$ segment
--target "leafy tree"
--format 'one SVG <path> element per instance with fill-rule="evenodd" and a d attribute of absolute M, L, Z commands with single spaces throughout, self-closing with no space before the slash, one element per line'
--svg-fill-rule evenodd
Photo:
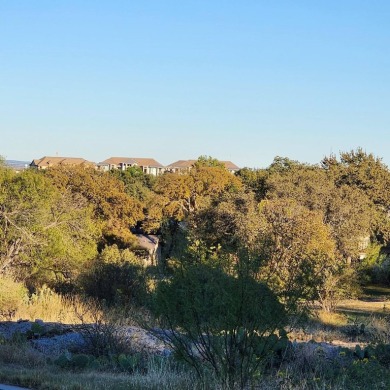
<path fill-rule="evenodd" d="M 167 173 L 157 178 L 154 188 L 156 195 L 154 207 L 149 208 L 149 213 L 153 215 L 155 220 L 159 209 L 161 213 L 161 220 L 165 222 L 167 229 L 163 229 L 165 242 L 171 242 L 167 251 L 167 255 L 169 258 L 174 249 L 174 244 L 175 238 L 179 231 L 179 222 L 184 221 L 192 214 L 203 208 L 207 207 L 213 199 L 226 192 L 234 192 L 242 189 L 242 182 L 224 168 L 217 166 L 211 166 L 200 164 L 192 169 L 189 173 L 182 174 L 178 173 Z"/>
<path fill-rule="evenodd" d="M 324 159 L 322 163 L 327 169 L 332 170 L 336 177 L 337 184 L 341 185 L 345 184 L 350 186 L 357 187 L 364 191 L 373 201 L 376 204 L 386 208 L 390 208 L 390 197 L 388 189 L 390 185 L 390 172 L 387 166 L 383 163 L 381 158 L 375 157 L 372 153 L 367 153 L 361 148 L 347 152 L 340 152 L 340 162 L 334 157 Z"/>
<path fill-rule="evenodd" d="M 45 173 L 60 190 L 68 189 L 73 193 L 83 196 L 92 207 L 96 221 L 101 222 L 103 235 L 101 245 L 110 244 L 116 244 L 122 247 L 130 246 L 135 244 L 135 238 L 129 229 L 136 225 L 138 221 L 142 221 L 144 217 L 142 203 L 126 194 L 123 182 L 107 173 L 81 167 L 74 167 L 60 166 L 51 168 Z"/>
<path fill-rule="evenodd" d="M 146 202 L 150 197 L 152 192 L 151 189 L 152 189 L 156 179 L 154 175 L 145 174 L 141 168 L 137 166 L 133 166 L 135 167 L 130 167 L 125 170 L 113 169 L 109 173 L 124 183 L 124 188 L 126 193 L 133 198 L 138 200 L 141 202 Z"/>
<path fill-rule="evenodd" d="M 322 276 L 322 283 L 317 288 L 317 298 L 322 310 L 329 312 L 334 311 L 340 300 L 348 298 L 356 298 L 361 291 L 359 284 L 358 276 L 354 269 L 345 265 L 347 264 L 338 263 L 324 270 L 324 274 Z"/>
<path fill-rule="evenodd" d="M 253 191 L 255 195 L 257 200 L 260 201 L 265 198 L 266 194 L 268 190 L 268 185 L 267 181 L 269 174 L 268 170 L 262 169 L 256 169 L 244 168 L 239 170 L 236 174 L 242 181 L 245 187 Z"/>
<path fill-rule="evenodd" d="M 239 388 L 244 389 L 247 383 L 258 371 L 265 358 L 277 348 L 277 343 L 286 345 L 287 340 L 282 329 L 286 321 L 286 315 L 283 307 L 268 288 L 247 275 L 241 274 L 236 277 L 230 276 L 217 268 L 198 266 L 179 270 L 170 281 L 161 282 L 155 291 L 154 312 L 160 322 L 161 327 L 169 330 L 163 332 L 165 337 L 172 346 L 178 356 L 195 368 L 201 377 L 203 368 L 211 370 L 223 387 L 227 389 Z M 279 329 L 281 337 L 276 336 Z"/>
<path fill-rule="evenodd" d="M 299 167 L 307 167 L 310 165 L 301 163 L 295 160 L 292 160 L 287 157 L 284 157 L 276 156 L 273 161 L 267 169 L 270 173 L 284 173 L 289 171 L 292 169 Z"/>
<path fill-rule="evenodd" d="M 17 174 L 7 170 L 0 170 L 0 274 L 12 275 L 33 285 L 58 280 L 58 278 L 69 278 L 73 275 L 77 274 L 85 261 L 92 258 L 96 255 L 96 240 L 99 232 L 92 220 L 92 213 L 85 200 L 65 190 L 61 193 L 53 186 L 47 178 L 37 172 L 30 170 Z"/>
<path fill-rule="evenodd" d="M 335 185 L 332 179 L 328 176 L 326 171 L 317 167 L 296 165 L 285 171 L 277 171 L 270 174 L 267 183 L 268 188 L 267 199 L 287 199 L 289 198 L 293 199 L 311 210 L 320 210 L 324 212 L 332 200 Z"/>
<path fill-rule="evenodd" d="M 239 179 L 224 168 L 217 166 L 207 167 L 209 166 L 200 166 L 190 171 L 189 176 L 190 197 L 191 211 L 196 211 L 203 207 L 207 206 L 212 199 L 226 192 L 236 192 L 242 188 L 242 183 Z"/>
<path fill-rule="evenodd" d="M 258 276 L 264 282 L 290 307 L 294 308 L 300 299 L 312 300 L 318 298 L 318 293 L 324 283 L 325 270 L 332 272 L 337 263 L 334 244 L 329 227 L 324 223 L 322 214 L 308 209 L 298 204 L 292 200 L 280 199 L 271 201 L 267 200 L 261 203 L 261 211 L 264 229 L 259 236 L 259 243 L 261 263 Z"/>
<path fill-rule="evenodd" d="M 211 199 L 225 192 L 237 191 L 238 189 L 242 188 L 242 184 L 240 180 L 218 164 L 214 165 L 210 161 L 204 162 L 201 159 L 190 172 L 185 174 L 175 173 L 168 173 L 159 177 L 154 188 L 155 192 L 165 197 L 167 202 L 164 209 L 167 216 L 180 220 L 209 203 Z"/>
<path fill-rule="evenodd" d="M 163 215 L 173 218 L 179 221 L 183 219 L 192 211 L 191 200 L 191 181 L 189 176 L 176 173 L 167 173 L 157 178 L 154 188 L 155 192 L 160 195 L 160 202 Z"/>
<path fill-rule="evenodd" d="M 390 187 L 390 172 L 387 166 L 383 163 L 381 159 L 376 157 L 372 154 L 368 154 L 360 148 L 347 152 L 340 153 L 340 162 L 334 155 L 324 158 L 322 162 L 323 167 L 332 175 L 337 186 L 340 187 L 347 186 L 351 188 L 356 189 L 365 194 L 374 205 L 373 212 L 373 230 L 377 238 L 385 245 L 390 239 L 390 220 L 389 216 L 390 206 L 390 194 L 388 190 Z"/>
<path fill-rule="evenodd" d="M 205 167 L 217 167 L 225 169 L 225 168 L 224 164 L 217 159 L 214 158 L 210 156 L 208 156 L 202 155 L 204 156 L 200 156 L 194 164 L 195 169 L 196 168 Z"/>
<path fill-rule="evenodd" d="M 189 228 L 192 241 L 202 242 L 208 248 L 217 248 L 221 251 L 229 253 L 236 253 L 241 249 L 245 248 L 252 251 L 256 249 L 257 242 L 261 229 L 261 221 L 258 206 L 253 194 L 240 191 L 241 192 L 226 193 L 222 194 L 219 198 L 215 198 L 209 206 L 193 214 L 189 221 Z"/>
<path fill-rule="evenodd" d="M 340 254 L 345 259 L 357 259 L 360 253 L 359 244 L 363 238 L 372 234 L 375 213 L 368 197 L 362 190 L 345 185 L 338 186 L 330 172 L 318 167 L 306 166 L 297 166 L 282 174 L 278 172 L 270 175 L 268 182 L 269 190 L 266 198 L 273 199 L 292 199 L 299 204 L 313 211 L 321 212 L 325 222 L 330 228 Z"/>

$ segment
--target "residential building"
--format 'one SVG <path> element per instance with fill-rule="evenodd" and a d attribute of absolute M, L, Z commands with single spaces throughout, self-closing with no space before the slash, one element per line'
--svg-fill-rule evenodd
<path fill-rule="evenodd" d="M 99 163 L 98 166 L 99 170 L 108 171 L 112 169 L 116 169 L 125 170 L 130 167 L 138 166 L 144 173 L 153 175 L 157 176 L 165 172 L 165 167 L 154 159 L 150 158 L 140 158 L 118 157 L 110 157 L 110 158 Z"/>
<path fill-rule="evenodd" d="M 184 173 L 190 171 L 193 167 L 197 160 L 179 160 L 171 164 L 166 167 L 166 170 L 170 172 L 179 172 Z M 240 169 L 237 165 L 230 161 L 219 161 L 224 164 L 225 168 L 230 172 L 234 174 L 236 172 Z"/>
<path fill-rule="evenodd" d="M 221 161 L 225 166 L 226 169 L 230 172 L 234 174 L 235 173 L 240 169 L 237 165 L 230 161 Z"/>
<path fill-rule="evenodd" d="M 89 167 L 96 167 L 95 163 L 88 161 L 82 158 L 64 157 L 50 157 L 46 156 L 39 159 L 35 159 L 30 163 L 30 167 L 35 169 L 42 170 L 52 167 L 60 165 L 72 165 L 70 166 L 83 165 Z"/>
<path fill-rule="evenodd" d="M 197 160 L 179 160 L 171 164 L 166 167 L 166 170 L 173 173 L 182 173 L 189 172 L 192 168 Z"/>

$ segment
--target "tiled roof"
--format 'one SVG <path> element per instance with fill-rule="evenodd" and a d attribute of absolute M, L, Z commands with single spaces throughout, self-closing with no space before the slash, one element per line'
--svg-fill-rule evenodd
<path fill-rule="evenodd" d="M 138 165 L 143 166 L 147 166 L 152 167 L 163 168 L 164 166 L 162 164 L 158 162 L 154 159 L 150 158 L 134 158 Z"/>
<path fill-rule="evenodd" d="M 167 168 L 168 168 L 175 169 L 173 168 L 179 169 L 190 168 L 195 164 L 197 160 L 179 160 L 167 166 Z M 224 164 L 225 168 L 229 170 L 239 170 L 240 168 L 232 162 L 230 161 L 219 161 Z"/>
<path fill-rule="evenodd" d="M 193 166 L 193 164 L 198 160 L 179 160 L 167 166 L 167 168 L 189 168 Z"/>
<path fill-rule="evenodd" d="M 95 164 L 82 158 L 64 157 L 52 157 L 46 156 L 40 159 L 34 159 L 31 164 L 32 165 L 40 167 L 45 167 L 59 165 L 78 165 L 82 164 L 89 165 L 93 165 Z"/>
<path fill-rule="evenodd" d="M 226 169 L 231 170 L 239 170 L 240 168 L 232 162 L 230 161 L 221 161 L 225 166 Z"/>
<path fill-rule="evenodd" d="M 152 167 L 163 168 L 163 165 L 158 162 L 154 159 L 150 158 L 139 158 L 119 157 L 112 157 L 108 159 L 101 162 L 100 164 L 120 165 L 121 163 L 130 164 L 136 164 L 140 166 L 147 167 Z"/>
<path fill-rule="evenodd" d="M 135 164 L 137 163 L 135 159 L 130 158 L 126 157 L 112 157 L 98 164 L 103 164 L 118 165 L 122 163 L 129 164 Z"/>

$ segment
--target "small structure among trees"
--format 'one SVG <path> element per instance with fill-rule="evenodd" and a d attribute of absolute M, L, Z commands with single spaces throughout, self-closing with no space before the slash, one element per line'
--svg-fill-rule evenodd
<path fill-rule="evenodd" d="M 144 259 L 147 265 L 157 265 L 161 258 L 161 252 L 159 244 L 160 239 L 158 235 L 139 234 L 135 234 L 137 241 L 134 251 L 140 258 Z"/>

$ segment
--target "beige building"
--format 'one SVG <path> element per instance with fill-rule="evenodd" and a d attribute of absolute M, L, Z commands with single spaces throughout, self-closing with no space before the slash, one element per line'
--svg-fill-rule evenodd
<path fill-rule="evenodd" d="M 108 171 L 112 169 L 116 169 L 125 170 L 130 167 L 134 167 L 135 166 L 141 168 L 144 173 L 153 175 L 157 176 L 165 172 L 164 166 L 155 160 L 151 158 L 139 158 L 117 157 L 112 157 L 103 161 L 98 164 L 98 169 L 105 171 Z"/>
<path fill-rule="evenodd" d="M 190 171 L 193 167 L 197 160 L 179 160 L 171 164 L 166 167 L 166 170 L 170 172 L 179 172 L 184 173 Z M 230 161 L 219 161 L 224 164 L 225 168 L 230 172 L 234 174 L 236 172 L 240 169 L 239 167 Z"/>
<path fill-rule="evenodd" d="M 95 163 L 88 161 L 82 158 L 64 157 L 50 157 L 46 156 L 39 159 L 35 159 L 31 162 L 30 167 L 35 169 L 42 170 L 52 167 L 60 165 L 66 165 L 70 166 L 83 165 L 89 167 L 96 167 Z"/>

